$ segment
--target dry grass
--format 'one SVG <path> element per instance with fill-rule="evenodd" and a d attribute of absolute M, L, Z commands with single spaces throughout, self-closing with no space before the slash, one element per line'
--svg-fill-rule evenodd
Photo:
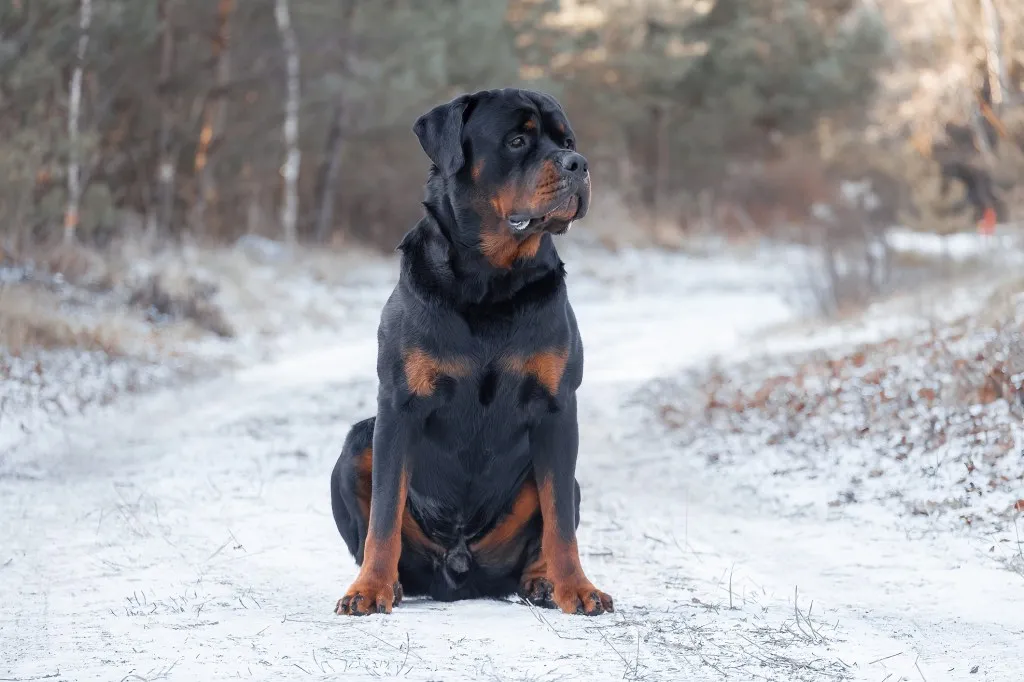
<path fill-rule="evenodd" d="M 158 321 L 190 321 L 200 328 L 223 337 L 230 337 L 233 333 L 221 310 L 213 301 L 218 287 L 212 278 L 196 277 L 184 250 L 168 248 L 157 250 L 138 240 L 119 243 L 102 252 L 82 245 L 61 245 L 44 249 L 38 247 L 9 259 L 4 265 L 15 270 L 22 269 L 25 283 L 40 285 L 54 294 L 49 316 L 59 345 L 74 345 L 75 338 L 59 332 L 59 317 L 64 313 L 62 304 L 71 299 L 81 308 L 90 307 L 89 295 L 100 295 L 115 300 L 125 308 L 122 315 L 162 318 Z M 24 289 L 20 288 L 10 294 L 17 299 L 26 295 Z"/>
<path fill-rule="evenodd" d="M 972 408 L 1005 400 L 1009 412 L 1024 420 L 1024 377 L 1018 371 L 1024 364 L 1024 326 L 1011 321 L 995 328 L 966 329 L 960 324 L 904 340 L 893 338 L 877 343 L 865 344 L 844 353 L 815 353 L 797 360 L 789 372 L 763 377 L 744 385 L 718 374 L 708 378 L 705 414 L 722 410 L 737 414 L 755 412 L 788 418 L 790 428 L 798 428 L 809 416 L 830 414 L 841 404 L 848 409 L 855 405 L 863 417 L 856 426 L 876 428 L 885 417 L 895 422 L 908 415 L 904 411 L 928 413 L 940 406 L 969 425 L 982 418 L 980 414 L 971 415 Z M 1014 443 L 998 441 L 1004 448 L 999 455 L 1007 454 Z"/>
<path fill-rule="evenodd" d="M 0 288 L 0 345 L 15 355 L 19 355 L 29 348 L 51 349 L 74 347 L 86 350 L 100 350 L 112 356 L 124 355 L 125 350 L 121 343 L 124 336 L 123 320 L 105 319 L 90 325 L 81 322 L 61 311 L 61 299 L 53 293 L 31 286 L 7 286 Z"/>
<path fill-rule="evenodd" d="M 685 398 L 660 400 L 659 419 L 685 442 L 697 443 L 714 453 L 708 465 L 753 467 L 752 458 L 760 458 L 773 477 L 804 476 L 827 483 L 835 497 L 829 506 L 852 504 L 872 499 L 908 516 L 946 515 L 951 527 L 1005 530 L 1009 509 L 1017 502 L 1024 474 L 1019 456 L 1024 430 L 1024 318 L 1010 316 L 990 327 L 973 316 L 904 337 L 771 359 L 758 359 L 694 376 L 696 391 Z"/>
<path fill-rule="evenodd" d="M 2 263 L 8 268 L 8 282 L 0 286 L 0 347 L 17 356 L 31 349 L 100 351 L 112 357 L 150 356 L 211 331 L 220 336 L 230 336 L 231 329 L 213 298 L 216 288 L 188 276 L 179 269 L 165 268 L 140 277 L 132 251 L 125 249 L 103 253 L 81 246 L 60 246 L 44 252 L 23 253 Z"/>
<path fill-rule="evenodd" d="M 238 336 L 276 336 L 301 326 L 318 327 L 333 326 L 344 313 L 346 299 L 357 295 L 363 265 L 381 257 L 378 253 L 350 245 L 343 248 L 289 248 L 266 239 L 252 248 L 242 246 L 152 245 L 141 239 L 118 242 L 103 252 L 79 245 L 6 254 L 0 265 L 5 283 L 0 290 L 0 346 L 18 354 L 27 348 L 101 350 L 114 355 L 148 355 L 169 349 L 187 352 L 180 344 L 210 337 L 228 339 Z"/>
<path fill-rule="evenodd" d="M 110 289 L 113 284 L 113 275 L 111 259 L 93 249 L 78 245 L 65 245 L 61 244 L 51 249 L 34 251 L 28 255 L 30 259 L 38 264 L 41 269 L 51 273 L 59 273 L 70 284 L 89 289 Z"/>
<path fill-rule="evenodd" d="M 995 326 L 1001 322 L 1010 319 L 1019 319 L 1024 320 L 1024 277 L 1017 277 L 1002 283 L 994 290 L 980 314 L 980 321 L 984 324 Z"/>
<path fill-rule="evenodd" d="M 294 249 L 263 259 L 241 248 L 185 246 L 153 248 L 142 242 L 128 242 L 101 253 L 83 247 L 59 248 L 46 253 L 5 255 L 0 264 L 0 428 L 0 438 L 21 438 L 91 406 L 109 404 L 123 395 L 167 386 L 199 376 L 207 377 L 260 360 L 276 350 L 281 336 L 335 331 L 381 291 L 381 279 L 393 277 L 394 267 L 374 268 L 366 252 Z"/>

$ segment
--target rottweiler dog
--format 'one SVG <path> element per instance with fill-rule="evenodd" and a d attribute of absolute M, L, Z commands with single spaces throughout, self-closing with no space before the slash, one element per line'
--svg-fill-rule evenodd
<path fill-rule="evenodd" d="M 613 598 L 596 588 L 583 572 L 576 542 L 581 492 L 574 476 L 579 442 L 576 393 L 583 375 L 583 350 L 577 322 L 567 296 L 564 267 L 552 241 L 587 213 L 592 188 L 587 160 L 577 151 L 574 133 L 559 103 L 549 95 L 520 89 L 501 89 L 460 96 L 422 115 L 412 128 L 431 163 L 421 220 L 402 238 L 399 282 L 384 307 L 378 331 L 378 392 L 376 416 L 355 424 L 348 434 L 331 478 L 332 510 L 339 531 L 360 568 L 358 577 L 335 607 L 338 614 L 390 613 L 405 595 L 427 595 L 439 601 L 520 595 L 534 604 L 592 616 L 613 610 Z"/>

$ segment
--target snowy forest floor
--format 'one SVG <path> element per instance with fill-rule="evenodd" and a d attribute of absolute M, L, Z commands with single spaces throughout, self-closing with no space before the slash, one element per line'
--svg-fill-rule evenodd
<path fill-rule="evenodd" d="M 580 400 L 581 554 L 590 578 L 616 598 L 616 613 L 591 619 L 534 609 L 515 599 L 445 604 L 409 599 L 390 617 L 350 619 L 333 616 L 332 607 L 357 570 L 333 526 L 328 493 L 329 473 L 348 426 L 373 411 L 377 317 L 395 279 L 395 260 L 364 258 L 327 280 L 285 287 L 268 272 L 265 291 L 249 290 L 250 310 L 310 310 L 330 320 L 304 332 L 285 316 L 262 324 L 265 334 L 202 345 L 181 369 L 194 381 L 178 384 L 163 357 L 153 358 L 147 371 L 168 372 L 164 389 L 108 392 L 108 397 L 59 406 L 71 383 L 52 379 L 48 398 L 26 373 L 0 431 L 0 680 L 76 680 L 364 679 L 549 681 L 566 680 L 1018 680 L 1024 625 L 1024 459 L 1020 396 L 1020 299 L 1009 298 L 990 321 L 993 281 L 973 281 L 887 302 L 839 324 L 802 320 L 795 252 L 782 250 L 751 258 L 698 258 L 645 250 L 611 253 L 568 245 L 562 250 L 588 359 Z"/>

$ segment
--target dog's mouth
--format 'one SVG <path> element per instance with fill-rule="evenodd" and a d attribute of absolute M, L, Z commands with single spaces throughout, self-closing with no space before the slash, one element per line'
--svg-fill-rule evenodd
<path fill-rule="evenodd" d="M 562 234 L 570 229 L 572 223 L 579 214 L 581 206 L 581 197 L 576 193 L 572 193 L 566 197 L 550 211 L 539 216 L 532 216 L 521 214 L 514 214 L 508 218 L 508 223 L 513 232 L 518 233 L 547 229 L 556 234 Z"/>

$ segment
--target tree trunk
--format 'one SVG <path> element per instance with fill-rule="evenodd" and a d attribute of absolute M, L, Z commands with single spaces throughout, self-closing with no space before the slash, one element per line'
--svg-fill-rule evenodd
<path fill-rule="evenodd" d="M 981 109 L 972 102 L 970 105 L 969 122 L 976 144 L 984 161 L 989 168 L 993 167 L 996 161 L 995 157 L 986 127 Z"/>
<path fill-rule="evenodd" d="M 341 163 L 341 153 L 344 141 L 345 94 L 344 90 L 338 95 L 325 142 L 324 155 L 318 168 L 315 191 L 316 213 L 313 229 L 314 239 L 320 243 L 325 242 L 331 230 L 337 180 Z M 352 27 L 357 0 L 348 0 L 342 12 L 342 25 L 340 29 L 343 56 L 341 63 L 341 71 L 347 72 L 348 60 L 352 49 L 351 45 Z"/>
<path fill-rule="evenodd" d="M 1007 76 L 1002 55 L 1002 43 L 1000 17 L 993 0 L 980 0 L 983 14 L 986 62 L 991 91 L 992 106 L 996 112 L 1000 110 L 1004 97 L 1004 88 L 1007 83 Z"/>
<path fill-rule="evenodd" d="M 331 228 L 337 178 L 340 168 L 341 152 L 344 140 L 343 127 L 344 106 L 342 100 L 343 94 L 336 103 L 326 138 L 324 156 L 317 173 L 316 188 L 317 211 L 314 228 L 314 239 L 321 244 L 326 241 Z"/>
<path fill-rule="evenodd" d="M 68 198 L 64 221 L 64 243 L 69 244 L 74 241 L 76 230 L 78 226 L 82 191 L 81 181 L 81 151 L 79 122 L 81 110 L 81 97 L 84 63 L 87 49 L 91 19 L 91 0 L 81 0 L 79 19 L 79 35 L 76 58 L 69 89 L 68 137 L 69 141 L 68 178 Z"/>
<path fill-rule="evenodd" d="M 217 30 L 212 42 L 211 55 L 216 65 L 215 94 L 208 97 L 204 107 L 204 118 L 194 163 L 194 167 L 198 181 L 198 189 L 193 219 L 193 229 L 199 234 L 206 233 L 206 211 L 209 204 L 216 201 L 216 186 L 211 155 L 223 136 L 226 112 L 226 101 L 225 92 L 230 76 L 229 25 L 231 15 L 234 9 L 234 0 L 220 0 L 218 7 Z"/>
<path fill-rule="evenodd" d="M 168 90 L 175 71 L 175 42 L 172 17 L 172 8 L 174 0 L 160 0 L 158 10 L 161 22 L 161 55 L 158 88 L 160 95 L 161 116 L 158 143 L 159 148 L 156 180 L 158 205 L 156 227 L 157 233 L 166 234 L 169 229 L 173 210 L 176 172 L 173 148 L 173 109 L 171 105 Z"/>
<path fill-rule="evenodd" d="M 651 206 L 656 228 L 660 230 L 662 221 L 666 212 L 665 200 L 668 194 L 668 180 L 670 165 L 670 159 L 668 145 L 669 122 L 666 107 L 658 103 L 651 109 L 652 124 L 654 162 L 652 166 L 654 173 L 652 188 Z"/>
<path fill-rule="evenodd" d="M 283 132 L 286 151 L 286 158 L 282 171 L 284 182 L 284 194 L 281 211 L 281 222 L 285 241 L 289 244 L 294 244 L 297 239 L 298 190 L 297 185 L 301 159 L 298 137 L 300 93 L 300 64 L 295 33 L 291 20 L 288 0 L 276 0 L 275 15 L 286 57 L 287 87 L 284 128 Z"/>

